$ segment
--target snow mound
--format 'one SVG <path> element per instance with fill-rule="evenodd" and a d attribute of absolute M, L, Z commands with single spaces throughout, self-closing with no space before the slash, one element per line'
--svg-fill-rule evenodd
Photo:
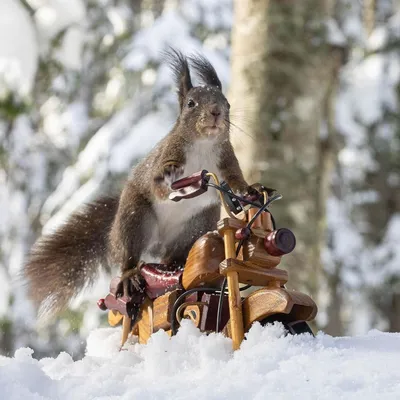
<path fill-rule="evenodd" d="M 191 323 L 186 322 L 177 335 L 171 339 L 162 331 L 154 334 L 147 345 L 141 345 L 132 340 L 127 346 L 127 350 L 119 352 L 120 330 L 115 328 L 97 329 L 88 338 L 86 357 L 74 362 L 69 354 L 63 352 L 56 358 L 46 358 L 38 361 L 32 358 L 32 350 L 25 348 L 18 349 L 13 358 L 0 357 L 0 383 L 2 398 L 10 400 L 19 399 L 72 399 L 76 400 L 101 399 L 231 399 L 363 399 L 398 399 L 400 392 L 400 370 L 397 363 L 400 358 L 400 334 L 372 331 L 365 336 L 334 338 L 320 333 L 315 339 L 309 335 L 285 336 L 281 324 L 265 327 L 255 324 L 239 351 L 233 353 L 230 340 L 220 335 L 212 334 L 207 336 L 199 332 Z"/>

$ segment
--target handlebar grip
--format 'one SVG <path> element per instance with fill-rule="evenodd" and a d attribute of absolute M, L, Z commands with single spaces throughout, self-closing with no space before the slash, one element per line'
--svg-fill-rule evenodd
<path fill-rule="evenodd" d="M 191 185 L 177 190 L 170 193 L 169 195 L 169 199 L 176 202 L 180 201 L 182 199 L 188 199 L 196 197 L 202 194 L 207 191 L 207 186 L 203 186 L 200 182 L 196 182 Z"/>
<path fill-rule="evenodd" d="M 173 190 L 177 190 L 185 188 L 199 183 L 203 186 L 209 181 L 209 177 L 205 175 L 209 172 L 206 170 L 202 170 L 191 175 L 180 179 L 176 181 L 171 184 L 171 189 Z"/>

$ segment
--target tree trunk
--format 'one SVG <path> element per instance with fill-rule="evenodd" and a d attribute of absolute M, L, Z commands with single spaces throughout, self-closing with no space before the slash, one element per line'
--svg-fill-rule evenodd
<path fill-rule="evenodd" d="M 326 311 L 327 315 L 327 323 L 323 330 L 327 333 L 333 336 L 342 336 L 344 333 L 344 327 L 342 315 L 343 301 L 343 296 L 341 288 L 342 284 L 341 273 L 341 264 L 334 266 L 334 272 L 330 274 L 326 277 L 329 294 L 329 303 Z"/>
<path fill-rule="evenodd" d="M 392 306 L 388 317 L 389 321 L 389 331 L 392 332 L 400 332 L 400 293 L 393 292 L 392 297 Z"/>
<path fill-rule="evenodd" d="M 332 48 L 328 59 L 326 65 L 327 74 L 326 79 L 327 86 L 323 101 L 321 120 L 325 127 L 320 127 L 320 133 L 317 158 L 316 176 L 315 211 L 315 226 L 316 232 L 314 244 L 312 248 L 311 259 L 312 272 L 311 273 L 311 286 L 317 294 L 322 279 L 324 279 L 328 288 L 330 297 L 330 302 L 327 309 L 328 323 L 325 327 L 324 332 L 337 336 L 344 333 L 343 322 L 341 318 L 343 300 L 341 290 L 341 265 L 335 265 L 333 272 L 320 275 L 323 271 L 321 258 L 323 249 L 326 245 L 327 234 L 326 211 L 326 204 L 331 191 L 331 177 L 337 163 L 338 146 L 337 134 L 335 124 L 335 104 L 339 80 L 339 70 L 343 63 L 343 53 L 341 49 Z"/>
<path fill-rule="evenodd" d="M 368 37 L 371 34 L 375 26 L 375 18 L 376 4 L 376 0 L 364 0 L 363 9 L 363 15 L 364 29 Z"/>
<path fill-rule="evenodd" d="M 259 181 L 268 186 L 273 187 L 283 194 L 283 200 L 270 207 L 280 227 L 285 226 L 294 230 L 297 238 L 297 248 L 292 254 L 285 257 L 283 264 L 289 269 L 291 279 L 288 286 L 304 289 L 316 299 L 322 278 L 321 250 L 325 244 L 325 207 L 330 187 L 330 177 L 336 161 L 333 102 L 335 97 L 339 70 L 342 62 L 342 50 L 330 47 L 326 40 L 324 20 L 333 13 L 334 1 L 307 0 L 300 2 L 273 0 L 269 2 L 236 0 L 234 27 L 232 37 L 232 72 L 230 98 L 232 105 L 232 122 L 242 126 L 245 132 L 235 130 L 232 138 L 238 157 L 247 179 L 252 182 Z"/>
<path fill-rule="evenodd" d="M 259 182 L 266 156 L 266 136 L 268 128 L 268 116 L 266 112 L 268 103 L 267 92 L 268 23 L 268 12 L 269 0 L 234 0 L 234 22 L 232 32 L 232 77 L 229 97 L 231 104 L 231 121 L 233 125 L 232 134 L 232 141 L 245 176 L 250 183 Z"/>

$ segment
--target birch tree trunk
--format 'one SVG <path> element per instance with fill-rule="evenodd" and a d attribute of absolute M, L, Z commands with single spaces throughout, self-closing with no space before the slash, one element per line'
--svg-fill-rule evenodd
<path fill-rule="evenodd" d="M 266 153 L 268 117 L 267 113 L 268 99 L 266 95 L 267 91 L 268 25 L 268 14 L 269 0 L 234 0 L 234 22 L 232 32 L 232 84 L 230 88 L 229 98 L 231 103 L 231 122 L 239 128 L 232 131 L 232 141 L 246 178 L 250 182 L 254 183 L 260 180 Z"/>

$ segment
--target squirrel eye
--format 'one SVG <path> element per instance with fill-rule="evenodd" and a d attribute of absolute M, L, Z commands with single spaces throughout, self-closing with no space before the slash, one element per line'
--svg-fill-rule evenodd
<path fill-rule="evenodd" d="M 191 108 L 195 106 L 195 102 L 191 99 L 190 99 L 187 104 L 188 107 Z"/>

